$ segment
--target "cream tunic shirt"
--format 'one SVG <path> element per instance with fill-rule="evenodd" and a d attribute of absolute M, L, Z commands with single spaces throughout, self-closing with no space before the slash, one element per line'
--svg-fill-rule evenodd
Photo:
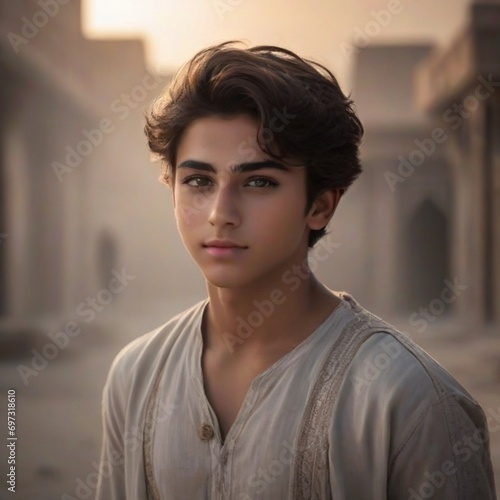
<path fill-rule="evenodd" d="M 103 418 L 104 428 L 100 475 L 96 498 L 100 500 L 195 500 L 210 499 L 259 500 L 318 499 L 357 500 L 410 499 L 483 500 L 495 498 L 487 425 L 484 413 L 477 403 L 447 371 L 403 334 L 364 309 L 350 296 L 343 292 L 341 303 L 309 337 L 253 380 L 237 417 L 223 442 L 215 414 L 205 395 L 201 365 L 202 342 L 201 323 L 208 298 L 125 347 L 113 362 L 103 394 Z"/>

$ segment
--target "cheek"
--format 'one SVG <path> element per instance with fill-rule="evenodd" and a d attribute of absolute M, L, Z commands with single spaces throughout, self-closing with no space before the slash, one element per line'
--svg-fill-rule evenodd
<path fill-rule="evenodd" d="M 306 225 L 304 210 L 300 207 L 290 205 L 290 199 L 286 202 L 273 205 L 252 218 L 252 225 L 257 234 L 260 234 L 264 242 L 275 247 L 285 245 L 295 245 L 301 238 Z"/>
<path fill-rule="evenodd" d="M 206 212 L 208 204 L 208 201 L 206 197 L 199 194 L 194 196 L 186 195 L 178 196 L 175 205 L 174 213 L 179 229 L 184 228 L 188 228 L 199 223 L 205 216 L 206 219 Z"/>
<path fill-rule="evenodd" d="M 193 230 L 197 223 L 196 220 L 196 214 L 189 210 L 184 207 L 177 205 L 175 212 L 176 223 L 178 232 L 185 244 L 188 244 L 193 237 L 197 232 Z"/>

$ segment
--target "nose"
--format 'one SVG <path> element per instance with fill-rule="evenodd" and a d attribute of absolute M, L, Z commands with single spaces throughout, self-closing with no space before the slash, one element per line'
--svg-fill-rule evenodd
<path fill-rule="evenodd" d="M 230 185 L 223 183 L 219 188 L 214 197 L 211 208 L 208 220 L 211 225 L 222 227 L 227 225 L 236 226 L 240 225 L 240 214 L 239 212 L 236 194 Z"/>

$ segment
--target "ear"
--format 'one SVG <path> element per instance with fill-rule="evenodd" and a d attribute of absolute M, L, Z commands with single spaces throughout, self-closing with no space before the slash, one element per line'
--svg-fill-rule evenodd
<path fill-rule="evenodd" d="M 334 214 L 340 200 L 345 191 L 344 189 L 334 189 L 332 190 L 328 190 L 321 193 L 317 196 L 310 209 L 307 215 L 307 219 L 308 225 L 311 230 L 319 230 L 325 228 Z"/>

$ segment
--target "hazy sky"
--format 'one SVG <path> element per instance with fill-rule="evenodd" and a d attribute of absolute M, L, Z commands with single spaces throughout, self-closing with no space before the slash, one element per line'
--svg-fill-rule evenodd
<path fill-rule="evenodd" d="M 229 39 L 243 39 L 252 44 L 272 44 L 281 45 L 325 64 L 333 70 L 347 89 L 350 81 L 351 43 L 357 38 L 358 44 L 393 43 L 422 41 L 445 43 L 464 26 L 468 6 L 471 0 L 126 0 L 84 0 L 84 32 L 90 37 L 136 35 L 143 36 L 147 42 L 149 63 L 154 68 L 173 71 L 202 47 Z"/>

